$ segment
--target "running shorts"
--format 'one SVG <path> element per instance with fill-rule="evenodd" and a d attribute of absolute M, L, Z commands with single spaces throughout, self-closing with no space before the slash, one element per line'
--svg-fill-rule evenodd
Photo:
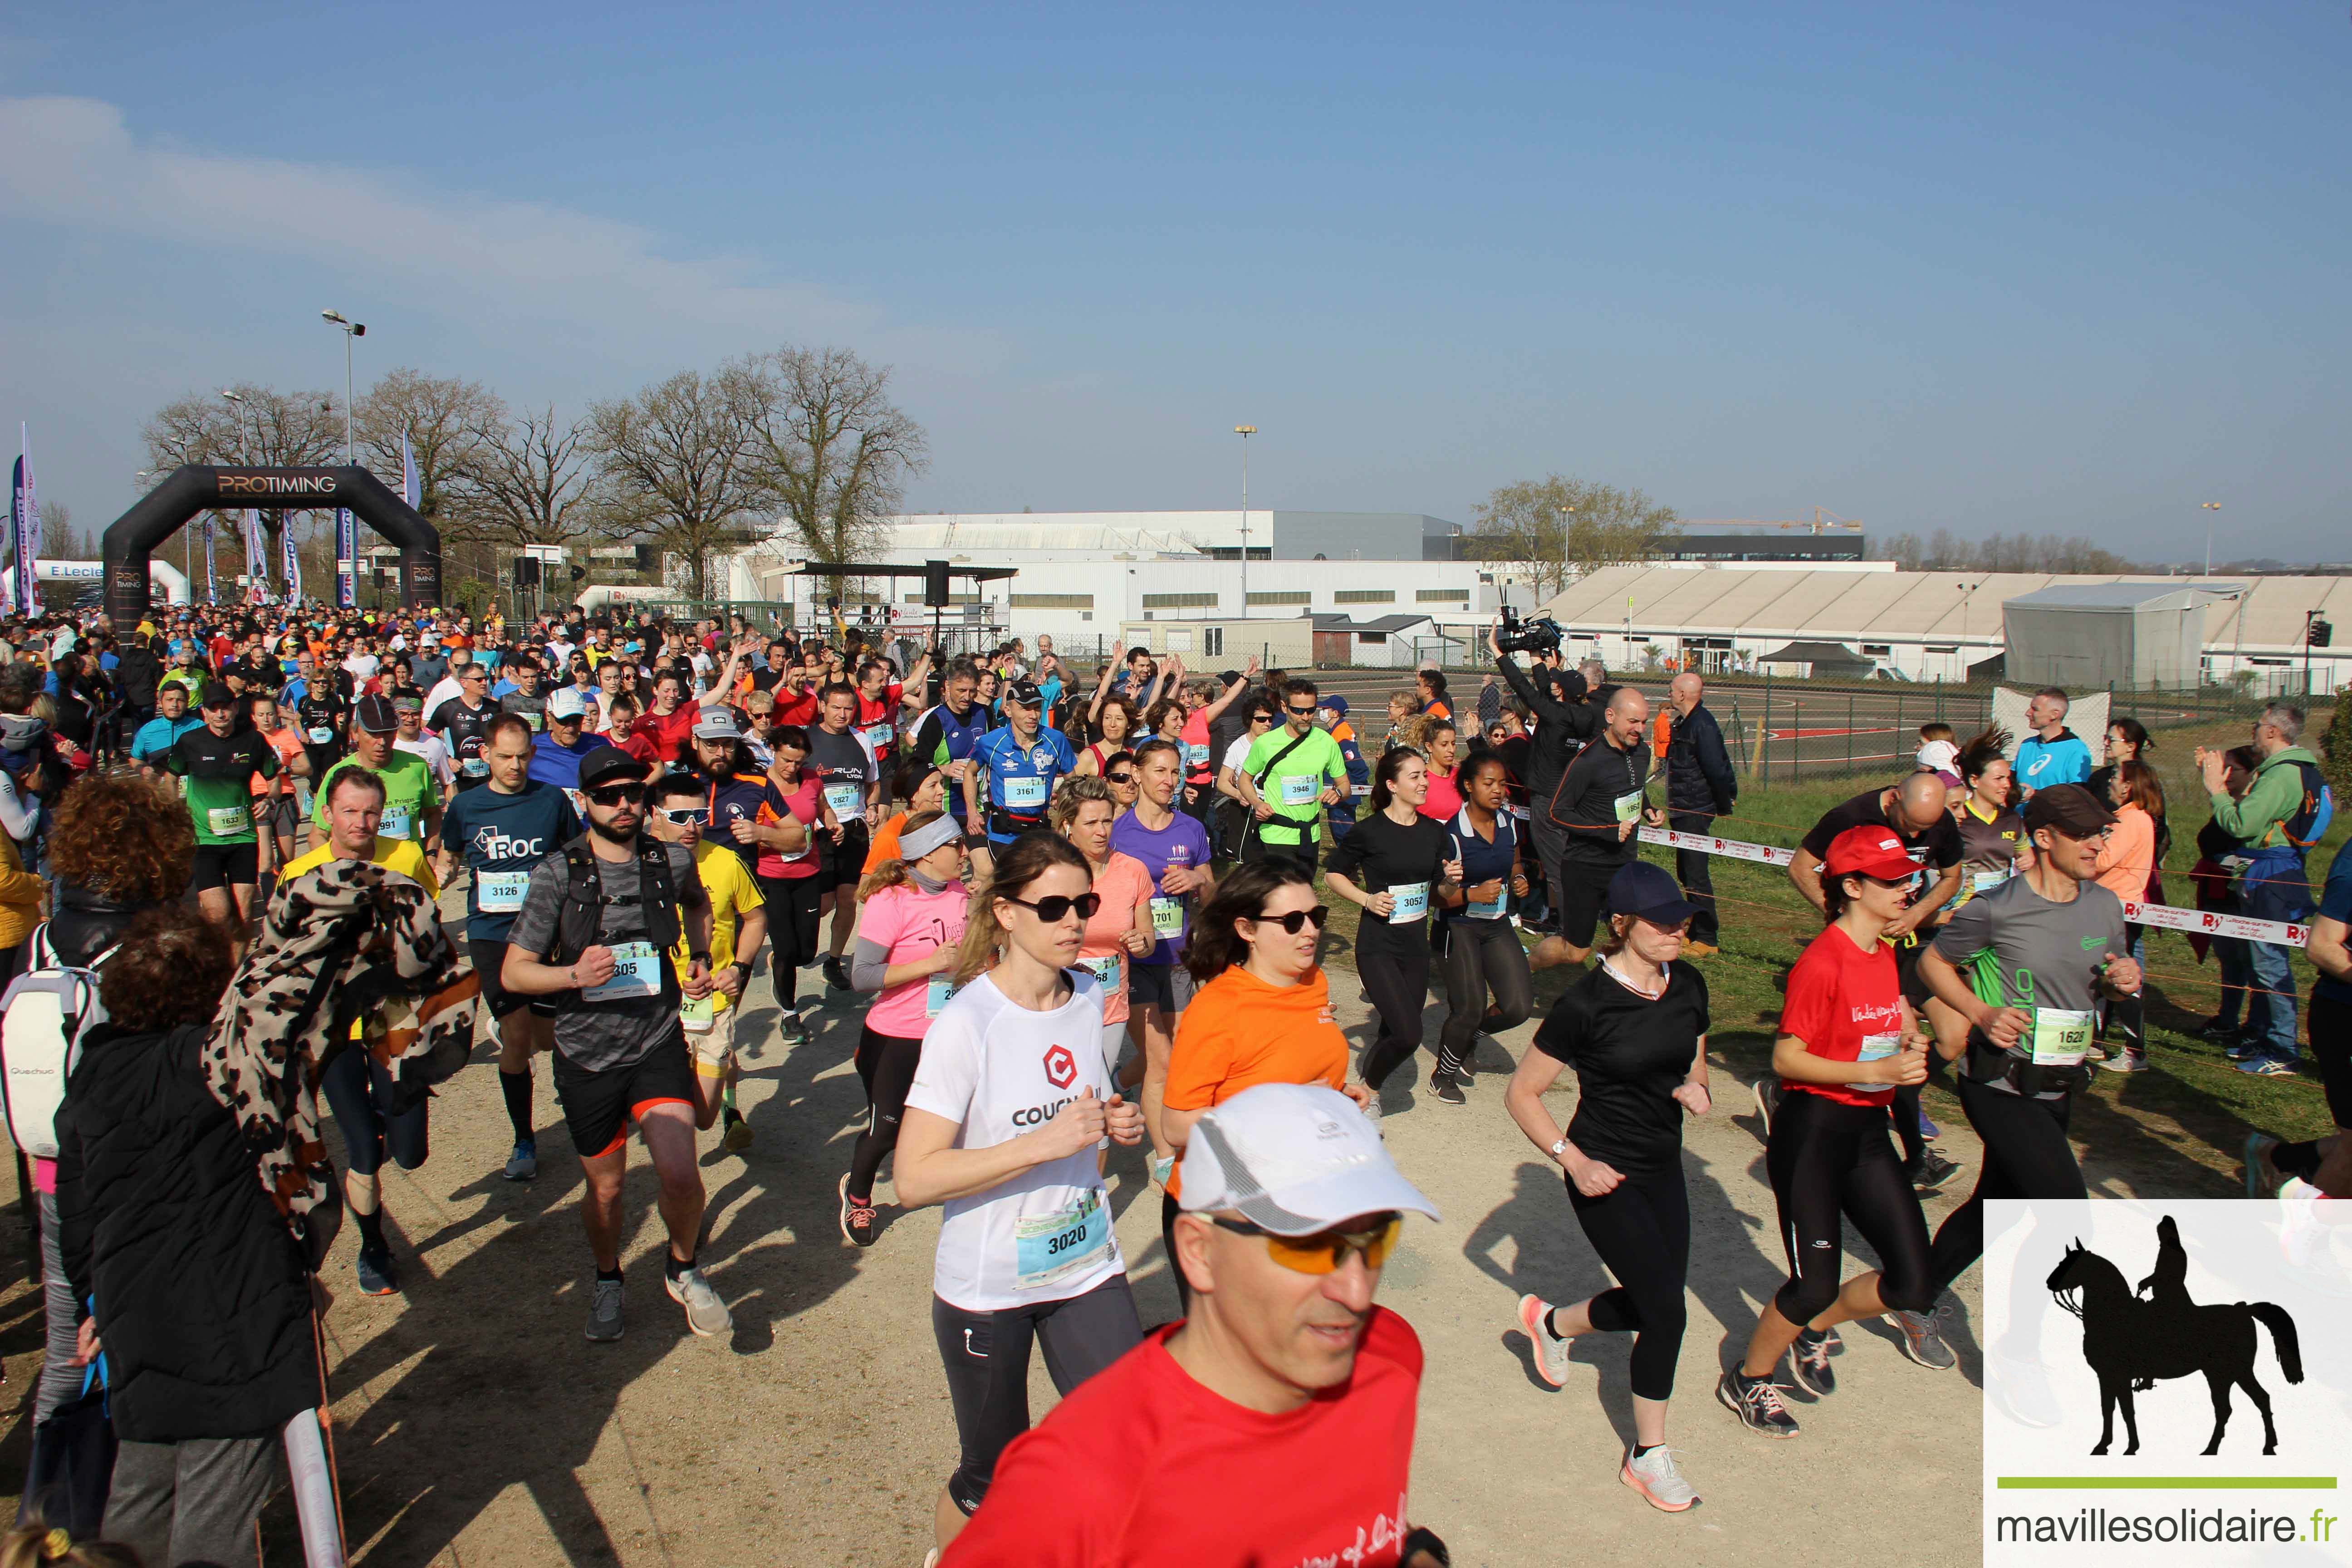
<path fill-rule="evenodd" d="M 677 1103 L 693 1110 L 697 1104 L 693 1069 L 681 1030 L 674 1027 L 667 1037 L 634 1063 L 601 1071 L 575 1067 L 560 1049 L 554 1054 L 554 1086 L 574 1148 L 583 1158 L 594 1159 L 623 1148 L 630 1123 L 658 1104 Z"/>
<path fill-rule="evenodd" d="M 1129 994 L 1131 1007 L 1155 1007 L 1172 1016 L 1190 1003 L 1195 986 L 1190 973 L 1182 963 L 1151 963 L 1138 962 L 1129 963 Z"/>
<path fill-rule="evenodd" d="M 735 1052 L 737 1018 L 742 1009 L 740 1002 L 714 1013 L 710 1028 L 700 1031 L 685 1029 L 685 1038 L 698 1074 L 707 1078 L 722 1077 Z"/>
<path fill-rule="evenodd" d="M 503 941 L 469 939 L 467 945 L 469 957 L 478 980 L 483 1001 L 494 1019 L 501 1019 L 525 1007 L 533 999 L 507 991 L 501 978 L 503 963 L 509 944 Z"/>
<path fill-rule="evenodd" d="M 818 884 L 822 892 L 845 886 L 854 889 L 863 877 L 863 869 L 871 842 L 868 826 L 862 820 L 843 823 L 843 837 L 838 845 L 834 844 L 830 836 L 820 832 Z"/>
<path fill-rule="evenodd" d="M 199 891 L 235 886 L 255 886 L 258 880 L 258 848 L 255 841 L 238 843 L 196 844 L 190 886 Z"/>

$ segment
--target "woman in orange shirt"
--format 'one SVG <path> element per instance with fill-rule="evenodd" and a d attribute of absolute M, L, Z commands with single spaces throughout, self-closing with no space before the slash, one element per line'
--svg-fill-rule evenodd
<path fill-rule="evenodd" d="M 2147 900 L 2157 871 L 2164 836 L 2165 801 L 2160 779 L 2151 765 L 2133 758 L 2114 766 L 2108 787 L 2117 817 L 2093 865 L 2097 881 L 2128 904 Z M 2108 998 L 2103 1037 L 2118 1044 L 2102 1063 L 2106 1070 L 2120 1072 L 2142 1071 L 2147 1065 L 2143 1023 L 2144 1003 L 2137 995 Z M 2143 955 L 2143 927 L 2135 921 L 2126 923 L 2126 948 L 2136 961 Z"/>
<path fill-rule="evenodd" d="M 1245 864 L 1219 881 L 1188 943 L 1184 961 L 1198 988 L 1180 1019 L 1172 1044 L 1160 1130 L 1166 1145 L 1179 1155 L 1201 1113 L 1259 1083 L 1323 1084 L 1370 1108 L 1371 1092 L 1348 1079 L 1349 1049 L 1331 1008 L 1328 979 L 1316 959 L 1328 908 L 1318 901 L 1309 874 L 1293 862 Z M 1163 1245 L 1170 1258 L 1181 1176 L 1171 1171 L 1162 1204 Z M 1178 1270 L 1179 1297 L 1189 1306 L 1189 1287 Z"/>

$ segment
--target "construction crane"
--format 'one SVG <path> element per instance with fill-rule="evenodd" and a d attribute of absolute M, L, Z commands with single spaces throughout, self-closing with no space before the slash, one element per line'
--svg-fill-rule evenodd
<path fill-rule="evenodd" d="M 1816 535 L 1843 531 L 1860 532 L 1864 526 L 1863 521 L 1843 518 L 1824 507 L 1815 506 L 1812 521 L 1754 520 L 1711 520 L 1686 519 L 1681 525 L 1686 528 L 1712 527 L 1756 529 L 1802 530 Z"/>

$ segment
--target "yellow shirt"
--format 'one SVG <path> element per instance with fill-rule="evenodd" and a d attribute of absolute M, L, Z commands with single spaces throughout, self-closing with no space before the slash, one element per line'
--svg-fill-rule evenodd
<path fill-rule="evenodd" d="M 372 863 L 419 882 L 436 901 L 441 890 L 421 848 L 413 841 L 377 837 Z M 288 880 L 325 866 L 335 857 L 331 844 L 323 844 L 289 861 L 279 879 Z"/>
<path fill-rule="evenodd" d="M 734 945 L 742 915 L 763 908 L 764 900 L 743 858 L 734 851 L 709 839 L 698 840 L 693 852 L 697 871 L 708 896 L 712 917 L 710 962 L 713 973 L 735 962 Z M 672 955 L 681 978 L 690 960 L 689 938 L 684 934 L 684 913 L 680 911 L 681 935 Z M 713 990 L 712 998 L 713 1014 L 735 1005 L 723 991 Z"/>

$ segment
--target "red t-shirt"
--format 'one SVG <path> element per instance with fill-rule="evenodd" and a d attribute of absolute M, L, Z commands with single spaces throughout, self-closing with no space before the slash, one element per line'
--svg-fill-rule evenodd
<path fill-rule="evenodd" d="M 894 718 L 898 710 L 904 689 L 901 683 L 893 682 L 887 685 L 883 697 L 879 700 L 868 699 L 861 689 L 858 695 L 857 728 L 866 728 Z"/>
<path fill-rule="evenodd" d="M 987 1500 L 944 1555 L 940 1568 L 1216 1568 L 1322 1563 L 1393 1568 L 1406 1529 L 1406 1500 L 1423 1350 L 1412 1328 L 1395 1313 L 1378 1308 L 1369 1322 L 1349 1382 L 1282 1415 L 1265 1415 L 1229 1402 L 1196 1383 L 1162 1347 L 1179 1325 L 1170 1325 L 1074 1391 L 999 1458 Z"/>
<path fill-rule="evenodd" d="M 1858 948 L 1844 931 L 1832 924 L 1810 943 L 1790 973 L 1779 1033 L 1801 1039 L 1811 1055 L 1835 1061 L 1864 1060 L 1866 1039 L 1872 1059 L 1898 1050 L 1902 1025 L 1899 982 L 1893 950 L 1882 942 L 1868 952 Z M 1783 1079 L 1786 1089 L 1818 1093 L 1843 1104 L 1881 1107 L 1892 1101 L 1894 1085 L 1857 1089 L 1832 1084 L 1805 1084 Z"/>
<path fill-rule="evenodd" d="M 632 726 L 631 738 L 645 737 L 663 762 L 676 763 L 684 745 L 690 740 L 693 727 L 699 718 L 699 703 L 690 700 L 684 701 L 666 718 L 649 710 L 641 714 Z"/>
<path fill-rule="evenodd" d="M 817 701 L 814 690 L 805 691 L 796 697 L 790 695 L 786 689 L 780 685 L 775 689 L 774 704 L 772 712 L 772 724 L 778 726 L 790 725 L 806 728 L 816 721 Z"/>

